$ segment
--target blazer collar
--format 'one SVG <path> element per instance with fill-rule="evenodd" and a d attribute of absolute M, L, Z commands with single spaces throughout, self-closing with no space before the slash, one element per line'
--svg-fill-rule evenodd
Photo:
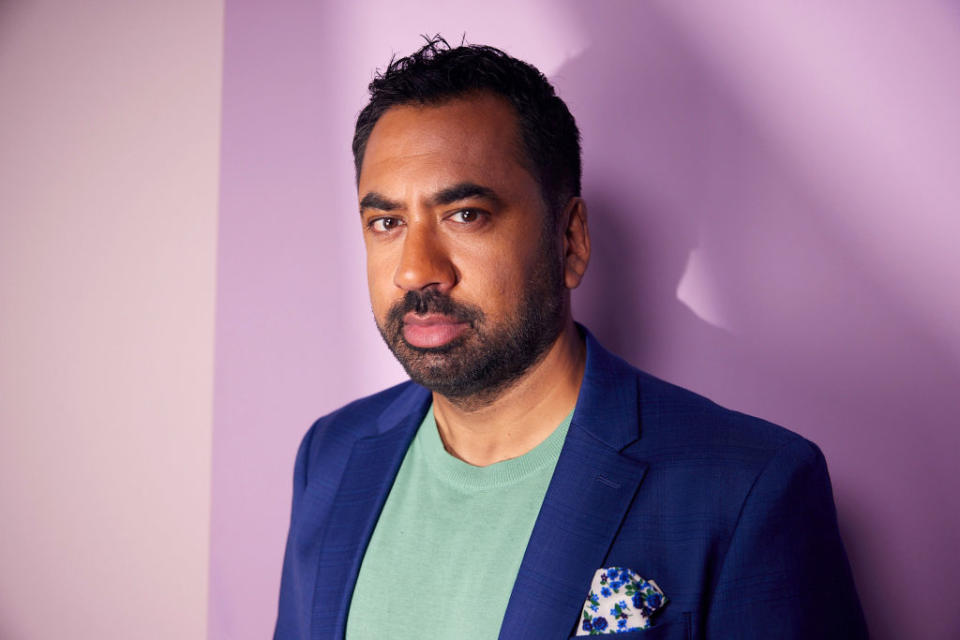
<path fill-rule="evenodd" d="M 639 439 L 637 371 L 604 349 L 586 329 L 579 327 L 586 337 L 587 360 L 584 378 L 569 431 L 526 549 L 504 617 L 499 636 L 501 640 L 523 640 L 533 637 L 567 637 L 573 635 L 595 571 L 605 566 L 608 552 L 647 470 L 647 464 L 631 457 L 624 450 Z"/>
<path fill-rule="evenodd" d="M 630 365 L 605 349 L 584 326 L 577 324 L 578 329 L 584 334 L 587 352 L 585 372 L 572 420 L 578 427 L 616 451 L 621 451 L 639 438 L 639 411 L 637 371 Z"/>
<path fill-rule="evenodd" d="M 410 382 L 405 390 L 384 409 L 377 419 L 376 428 L 376 434 L 381 435 L 396 427 L 404 425 L 411 417 L 416 419 L 416 425 L 420 424 L 425 416 L 432 401 L 432 395 L 429 390 L 417 384 Z"/>

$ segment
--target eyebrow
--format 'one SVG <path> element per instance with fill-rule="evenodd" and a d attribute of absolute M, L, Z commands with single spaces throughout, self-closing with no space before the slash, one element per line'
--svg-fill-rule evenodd
<path fill-rule="evenodd" d="M 385 211 L 389 211 L 401 208 L 400 203 L 391 200 L 381 194 L 374 192 L 368 192 L 360 202 L 360 211 L 370 208 Z"/>
<path fill-rule="evenodd" d="M 430 198 L 429 203 L 434 206 L 448 205 L 463 200 L 473 198 L 480 198 L 489 200 L 496 204 L 502 204 L 502 200 L 493 189 L 468 181 L 464 181 L 440 190 Z M 360 209 L 361 213 L 366 209 L 376 209 L 382 211 L 391 211 L 403 208 L 401 203 L 394 201 L 375 191 L 371 191 L 364 195 L 360 202 Z"/>
<path fill-rule="evenodd" d="M 480 198 L 490 200 L 499 204 L 501 200 L 494 190 L 490 188 L 470 182 L 462 182 L 443 189 L 436 193 L 431 199 L 431 203 L 435 205 L 448 205 L 458 201 L 473 198 Z"/>

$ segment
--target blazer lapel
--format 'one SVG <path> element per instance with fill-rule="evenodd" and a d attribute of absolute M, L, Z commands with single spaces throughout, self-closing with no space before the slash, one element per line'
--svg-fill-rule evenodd
<path fill-rule="evenodd" d="M 321 547 L 311 620 L 311 639 L 344 638 L 347 614 L 363 556 L 379 516 L 407 450 L 429 406 L 431 394 L 421 387 L 414 387 L 412 392 L 402 396 L 381 414 L 377 434 L 357 440 L 353 447 L 330 511 Z"/>
<path fill-rule="evenodd" d="M 595 571 L 605 565 L 604 560 L 623 519 L 646 472 L 647 464 L 620 453 L 639 438 L 637 379 L 634 369 L 602 348 L 584 328 L 587 341 L 587 366 L 570 429 L 525 552 L 504 617 L 499 637 L 503 640 L 548 637 L 567 637 L 573 634 Z"/>

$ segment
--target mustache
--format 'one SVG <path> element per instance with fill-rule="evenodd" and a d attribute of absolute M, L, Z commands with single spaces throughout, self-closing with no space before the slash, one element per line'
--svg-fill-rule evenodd
<path fill-rule="evenodd" d="M 457 302 L 433 288 L 422 291 L 408 291 L 403 298 L 392 306 L 387 316 L 390 325 L 399 329 L 403 324 L 403 317 L 408 313 L 414 313 L 418 315 L 424 315 L 428 313 L 438 313 L 452 318 L 459 322 L 467 322 L 473 326 L 484 318 L 484 314 L 480 309 L 472 305 Z"/>

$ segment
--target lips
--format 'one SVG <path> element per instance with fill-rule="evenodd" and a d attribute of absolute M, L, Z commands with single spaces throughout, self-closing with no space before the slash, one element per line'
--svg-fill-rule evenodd
<path fill-rule="evenodd" d="M 469 326 L 468 322 L 461 321 L 449 316 L 433 313 L 422 315 L 417 315 L 413 313 L 407 313 L 403 318 L 403 337 L 412 346 L 419 348 L 431 348 L 443 346 L 460 336 Z"/>

